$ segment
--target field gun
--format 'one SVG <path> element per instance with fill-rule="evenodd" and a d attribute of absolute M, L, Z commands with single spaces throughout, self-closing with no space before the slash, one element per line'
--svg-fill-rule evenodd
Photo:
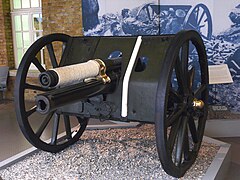
<path fill-rule="evenodd" d="M 182 177 L 195 161 L 202 141 L 208 109 L 208 66 L 204 44 L 199 34 L 194 30 L 180 32 L 174 35 L 127 37 L 73 37 L 63 34 L 52 34 L 44 36 L 36 41 L 26 52 L 19 67 L 16 79 L 15 90 L 15 103 L 18 122 L 23 133 L 30 143 L 40 149 L 51 152 L 58 152 L 79 140 L 87 125 L 89 118 L 95 118 L 103 120 L 130 121 L 155 124 L 156 141 L 158 154 L 163 168 L 169 174 L 176 177 Z M 27 76 L 31 66 L 35 66 L 39 73 L 38 82 L 32 84 Z M 32 107 L 28 107 L 25 98 L 27 91 L 36 91 L 35 103 Z M 43 50 L 50 58 L 51 65 L 47 68 L 40 64 L 39 55 Z M 58 132 L 61 122 L 65 129 L 65 137 L 58 137 Z M 47 143 L 44 139 L 47 129 L 51 130 L 51 141 Z M 53 48 L 57 41 L 57 51 Z M 55 55 L 59 53 L 59 61 Z"/>

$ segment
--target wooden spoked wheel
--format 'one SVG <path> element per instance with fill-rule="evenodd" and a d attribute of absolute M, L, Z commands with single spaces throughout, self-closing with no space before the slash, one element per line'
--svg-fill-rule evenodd
<path fill-rule="evenodd" d="M 16 78 L 15 87 L 15 105 L 18 123 L 24 135 L 31 144 L 40 149 L 51 152 L 58 152 L 70 145 L 79 140 L 87 125 L 89 119 L 82 118 L 69 114 L 65 114 L 58 109 L 45 115 L 40 114 L 36 110 L 36 104 L 28 102 L 28 94 L 36 94 L 43 93 L 52 89 L 42 88 L 37 78 L 29 78 L 32 73 L 32 69 L 34 69 L 34 74 L 46 71 L 45 67 L 40 63 L 47 53 L 49 57 L 51 69 L 63 65 L 62 60 L 65 55 L 65 51 L 68 45 L 70 37 L 64 34 L 50 34 L 39 39 L 34 43 L 31 46 L 26 52 L 19 66 Z M 50 138 L 50 142 L 46 140 Z M 62 134 L 61 138 L 59 134 Z"/>
<path fill-rule="evenodd" d="M 201 145 L 207 116 L 208 90 L 208 70 L 206 54 L 202 39 L 196 31 L 191 30 L 189 31 L 181 31 L 174 37 L 167 50 L 163 66 L 161 72 L 157 92 L 156 103 L 155 126 L 157 149 L 162 166 L 167 173 L 175 177 L 182 177 L 195 161 Z M 189 46 L 194 46 L 195 51 L 192 50 L 193 47 L 189 48 Z M 194 53 L 192 56 L 189 52 Z"/>
<path fill-rule="evenodd" d="M 203 4 L 197 4 L 195 7 L 191 8 L 187 14 L 183 23 L 183 29 L 188 30 L 195 30 L 199 32 L 204 39 L 209 40 L 211 39 L 212 35 L 212 20 L 211 15 L 209 11 L 207 6 Z"/>
<path fill-rule="evenodd" d="M 154 4 L 153 3 L 149 3 L 149 4 L 144 5 L 139 11 L 137 14 L 136 19 L 140 18 L 138 17 L 140 16 L 144 16 L 146 18 L 146 22 L 145 23 L 147 24 L 151 22 L 152 20 L 153 22 L 154 16 L 153 18 L 154 14 L 154 10 L 153 8 Z"/>

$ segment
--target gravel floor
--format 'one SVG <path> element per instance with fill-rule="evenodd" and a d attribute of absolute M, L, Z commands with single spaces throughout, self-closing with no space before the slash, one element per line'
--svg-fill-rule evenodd
<path fill-rule="evenodd" d="M 116 179 L 176 179 L 166 174 L 161 167 L 156 150 L 154 127 L 153 125 L 145 125 L 137 128 L 85 131 L 81 139 L 81 141 L 57 154 L 53 154 L 41 151 L 26 158 L 22 161 L 0 171 L 0 175 L 4 180 L 11 179 L 17 180 L 26 179 L 57 179 L 55 180 L 66 179 Z M 182 179 L 201 179 L 218 151 L 219 147 L 215 144 L 203 143 L 203 144 L 196 162 L 192 167 L 185 175 Z"/>

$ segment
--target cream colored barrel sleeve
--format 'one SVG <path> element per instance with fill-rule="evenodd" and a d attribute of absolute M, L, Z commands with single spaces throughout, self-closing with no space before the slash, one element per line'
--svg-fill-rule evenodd
<path fill-rule="evenodd" d="M 56 72 L 59 78 L 58 84 L 55 86 L 64 86 L 78 83 L 87 78 L 94 77 L 98 75 L 99 74 L 100 64 L 93 60 L 86 61 L 88 62 L 67 66 L 51 69 L 52 70 Z"/>

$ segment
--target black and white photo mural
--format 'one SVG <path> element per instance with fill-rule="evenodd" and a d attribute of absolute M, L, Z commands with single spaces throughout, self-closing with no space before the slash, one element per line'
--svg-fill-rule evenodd
<path fill-rule="evenodd" d="M 231 0 L 227 1 L 222 0 L 214 2 L 213 23 L 213 36 L 209 42 L 208 40 L 205 44 L 207 48 L 207 52 L 209 64 L 227 64 L 230 70 L 233 79 L 233 83 L 221 85 L 222 84 L 216 85 L 211 89 L 210 94 L 215 103 L 224 105 L 228 107 L 232 112 L 240 112 L 240 0 Z"/>
<path fill-rule="evenodd" d="M 240 112 L 240 26 L 240 4 L 239 0 L 231 0 L 227 1 L 221 0 L 216 1 L 210 0 L 154 0 L 150 1 L 144 0 L 82 0 L 83 17 L 83 28 L 84 36 L 125 36 L 148 35 L 174 34 L 183 29 L 194 29 L 200 33 L 204 41 L 206 47 L 209 65 L 227 64 L 230 70 L 234 82 L 230 84 L 226 84 L 210 85 L 210 97 L 209 104 L 223 105 L 229 108 L 233 112 Z M 191 50 L 192 56 L 190 56 L 194 67 L 194 50 Z"/>

